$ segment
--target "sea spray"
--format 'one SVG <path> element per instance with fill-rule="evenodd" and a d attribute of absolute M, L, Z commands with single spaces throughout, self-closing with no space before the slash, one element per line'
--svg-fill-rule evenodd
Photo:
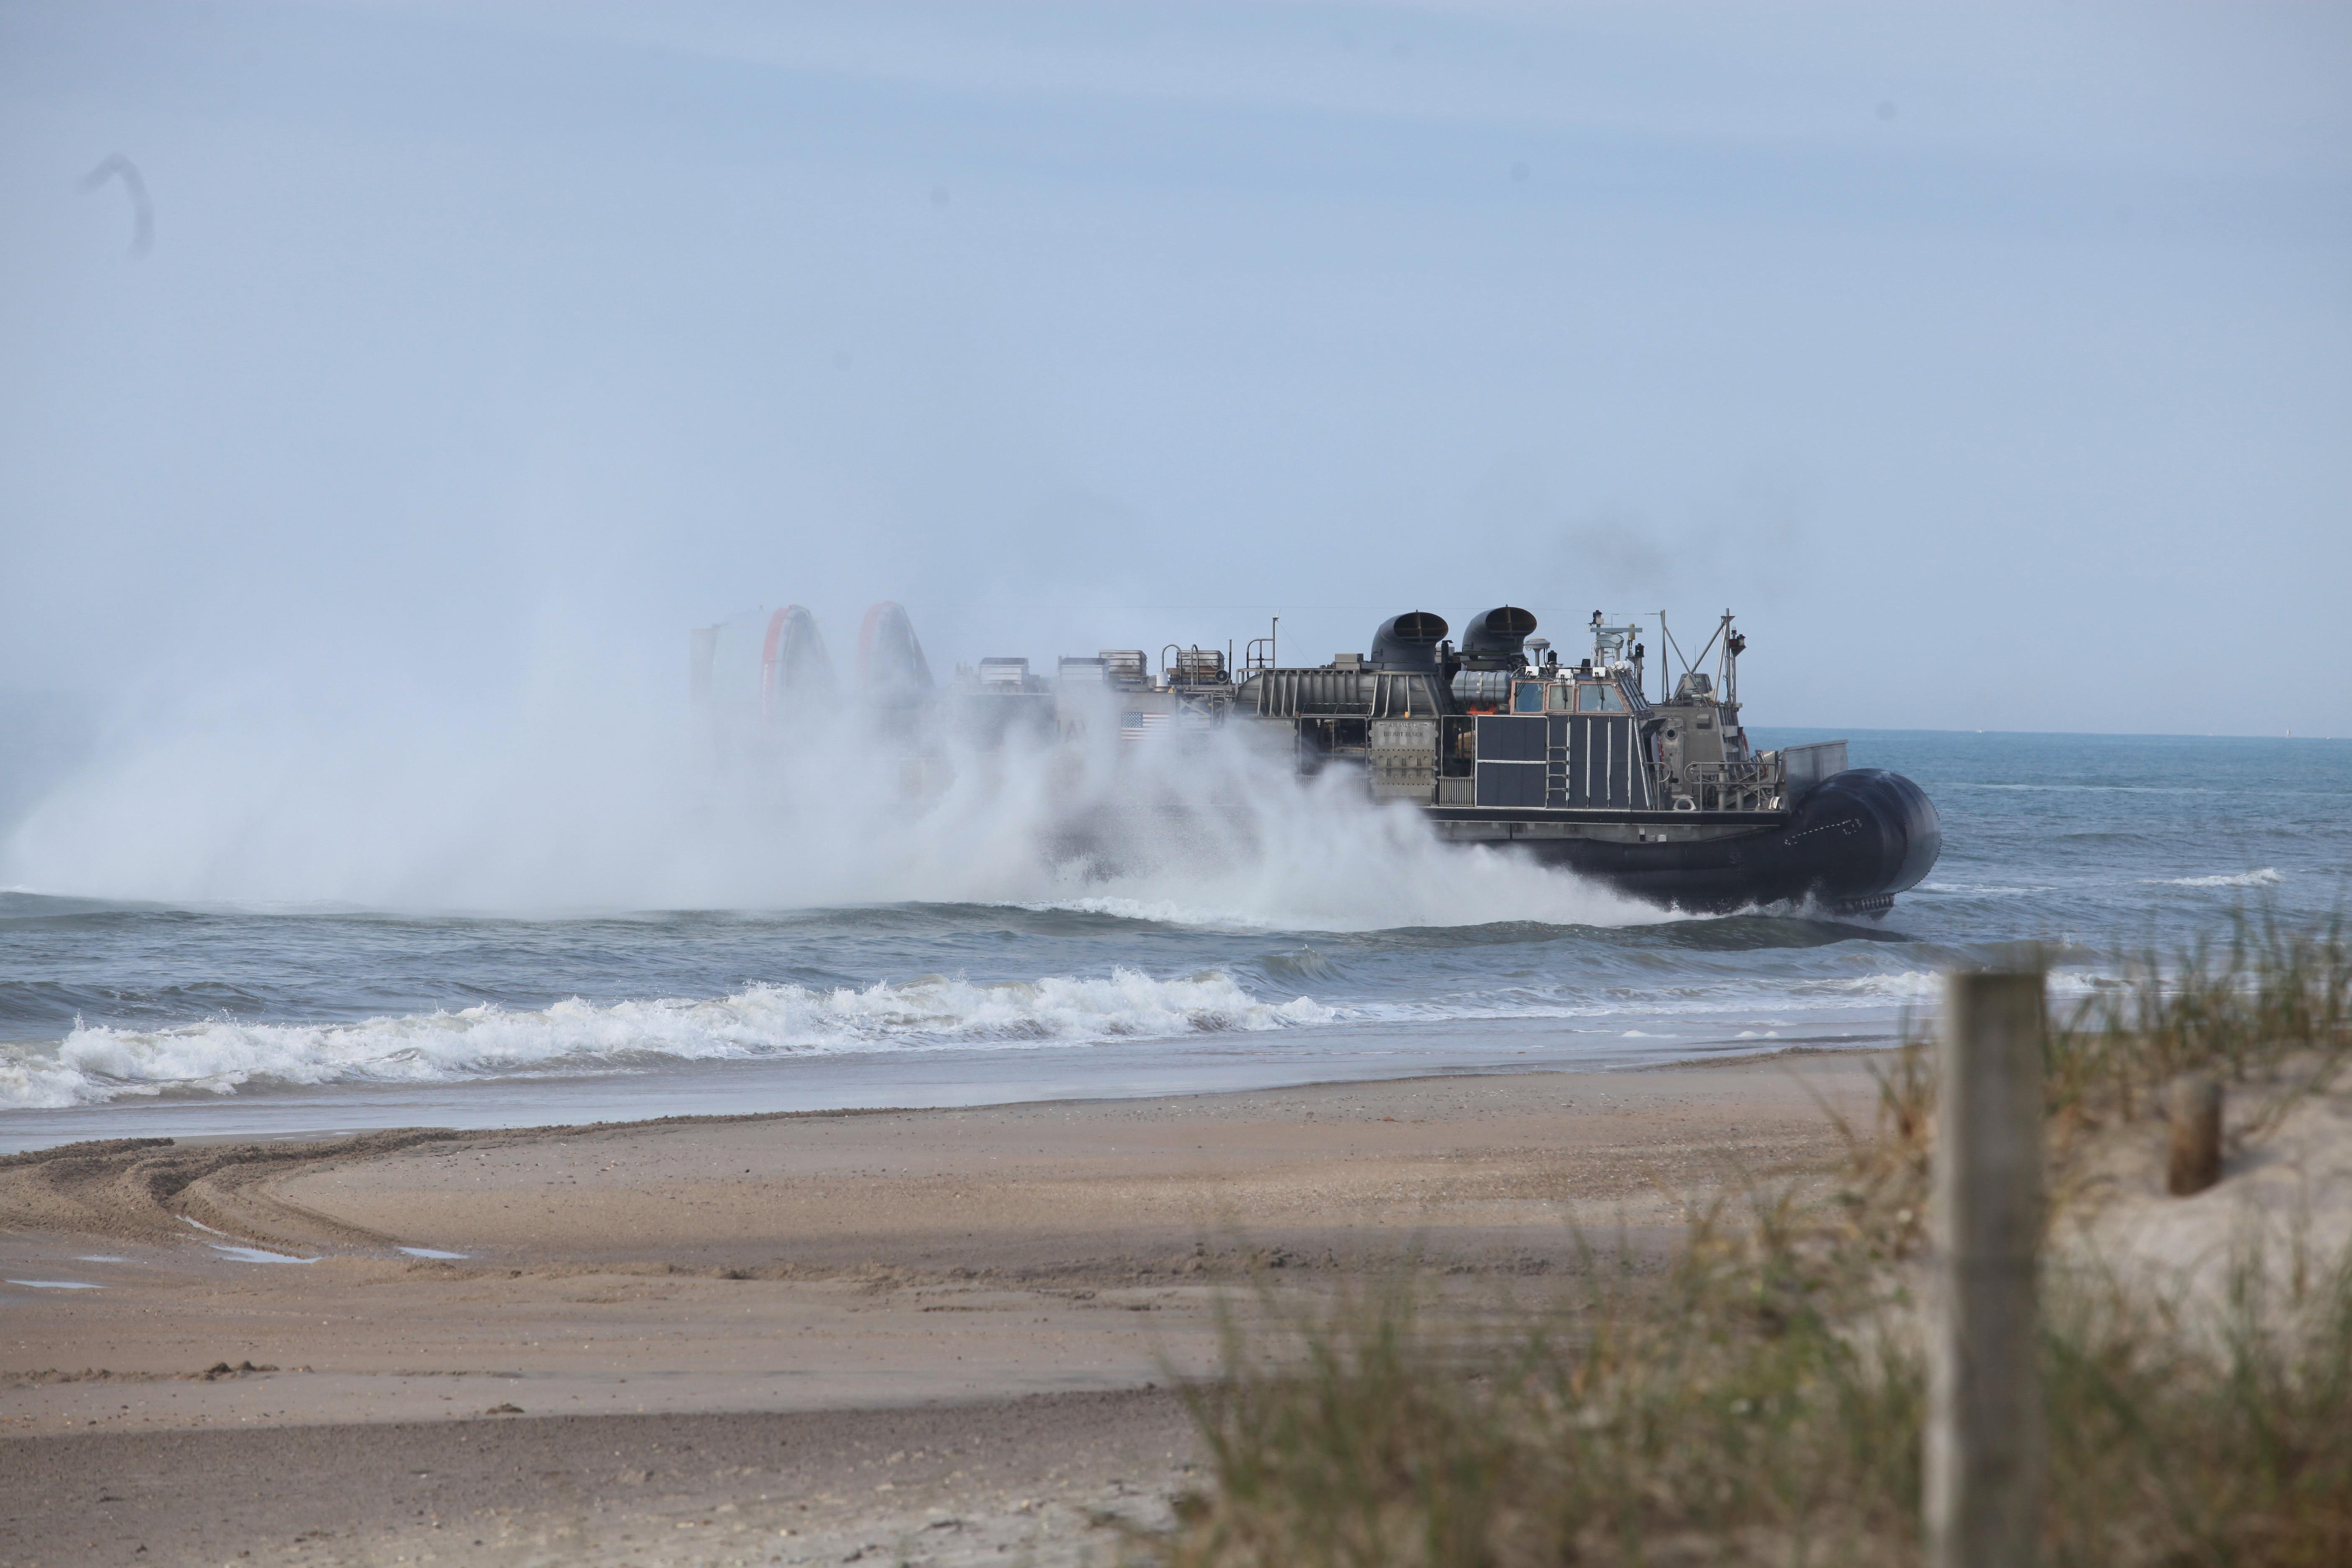
<path fill-rule="evenodd" d="M 1186 921 L 1306 931 L 1528 921 L 1610 926 L 1664 918 L 1621 896 L 1490 851 L 1442 846 L 1411 807 L 1370 802 L 1353 773 L 1297 780 L 1286 750 L 1270 754 L 1225 731 L 1121 743 L 1110 724 L 1073 743 L 982 750 L 949 739 L 917 768 L 864 731 L 855 713 L 807 713 L 779 728 L 715 737 L 659 706 L 612 707 L 587 723 L 560 693 L 503 724 L 436 711 L 310 729 L 298 714 L 247 709 L 153 730 L 56 792 L 24 818 L 0 848 L 0 880 L 49 892 L 173 901 L 444 910 L 827 907 L 876 902 L 1123 900 Z"/>

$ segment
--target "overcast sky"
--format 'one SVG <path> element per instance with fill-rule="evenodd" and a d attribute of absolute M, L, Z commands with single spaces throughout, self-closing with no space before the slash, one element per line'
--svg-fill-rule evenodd
<path fill-rule="evenodd" d="M 1530 605 L 1567 646 L 1593 608 L 1696 628 L 1727 605 L 1743 615 L 1749 721 L 1769 725 L 2352 733 L 2343 643 L 2352 537 L 2352 10 L 2341 6 L 1563 7 L 1505 5 L 72 4 L 0 5 L 0 695 L 79 705 L 399 690 L 413 707 L 571 683 L 683 694 L 687 627 L 792 599 L 814 605 L 838 649 L 870 600 L 905 602 L 934 663 L 1252 637 L 1280 611 L 1286 656 L 1321 661 L 1396 611 Z M 152 211 L 143 252 L 129 181 L 80 182 L 114 154 L 134 166 Z"/>

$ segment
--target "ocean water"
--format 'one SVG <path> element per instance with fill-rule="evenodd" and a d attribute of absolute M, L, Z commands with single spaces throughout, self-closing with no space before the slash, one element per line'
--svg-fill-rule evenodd
<path fill-rule="evenodd" d="M 925 899 L 921 864 L 897 867 L 885 901 L 822 900 L 818 906 L 536 912 L 91 898 L 70 885 L 0 891 L 0 1151 L 100 1136 L 268 1135 L 404 1124 L 480 1126 L 865 1105 L 939 1105 L 1179 1091 L 1441 1072 L 1611 1067 L 1787 1047 L 1879 1045 L 1932 1005 L 1939 972 L 2019 939 L 2053 944 L 2060 991 L 2085 992 L 2124 949 L 2178 946 L 2251 911 L 2325 920 L 2352 893 L 2352 742 L 1894 732 L 1851 733 L 1853 762 L 1906 773 L 1928 790 L 1944 820 L 1943 859 L 1882 921 L 1840 921 L 1793 911 L 1674 919 L 1552 873 L 1417 842 L 1401 816 L 1318 810 L 1260 823 L 1251 862 L 1089 883 L 1018 875 L 995 891 L 934 844 L 940 898 Z M 1811 731 L 1757 731 L 1768 746 L 1827 737 Z"/>

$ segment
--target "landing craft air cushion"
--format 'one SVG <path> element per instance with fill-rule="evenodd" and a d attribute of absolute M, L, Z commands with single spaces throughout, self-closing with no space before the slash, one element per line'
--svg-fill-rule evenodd
<path fill-rule="evenodd" d="M 1238 670 L 1223 649 L 1163 648 L 1157 674 L 1140 649 L 1059 660 L 1052 678 L 1031 673 L 1027 658 L 992 658 L 962 671 L 942 701 L 903 608 L 888 603 L 868 610 L 859 643 L 859 689 L 878 735 L 907 754 L 908 779 L 940 777 L 942 731 L 980 748 L 1065 742 L 1113 712 L 1122 743 L 1233 727 L 1284 753 L 1300 776 L 1354 773 L 1369 798 L 1415 805 L 1441 841 L 1489 847 L 1576 871 L 1653 903 L 1700 913 L 1778 904 L 1815 905 L 1842 915 L 1881 915 L 1933 867 L 1941 847 L 1937 813 L 1916 783 L 1887 770 L 1847 767 L 1845 741 L 1754 751 L 1741 724 L 1737 661 L 1746 645 L 1727 612 L 1700 659 L 1717 654 L 1713 673 L 1687 665 L 1669 693 L 1649 696 L 1641 626 L 1591 620 L 1591 653 L 1565 664 L 1526 609 L 1505 605 L 1470 617 L 1456 647 L 1443 616 L 1413 610 L 1381 623 L 1368 654 L 1342 653 L 1320 667 L 1282 666 L 1272 637 L 1252 642 Z M 771 621 L 761 668 L 762 722 L 772 722 L 779 691 L 831 686 L 813 617 L 794 605 Z M 695 634 L 695 692 L 709 704 L 723 627 Z"/>

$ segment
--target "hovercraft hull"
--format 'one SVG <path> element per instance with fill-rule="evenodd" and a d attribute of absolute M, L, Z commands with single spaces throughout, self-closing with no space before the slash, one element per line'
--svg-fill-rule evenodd
<path fill-rule="evenodd" d="M 1882 769 L 1853 769 L 1832 775 L 1807 794 L 1793 810 L 1768 812 L 1602 812 L 1429 808 L 1440 836 L 1454 842 L 1483 843 L 1592 878 L 1635 898 L 1685 912 L 1721 913 L 1770 905 L 1811 905 L 1840 915 L 1883 914 L 1897 895 L 1923 880 L 1941 852 L 1940 825 L 1934 805 L 1912 780 Z"/>

